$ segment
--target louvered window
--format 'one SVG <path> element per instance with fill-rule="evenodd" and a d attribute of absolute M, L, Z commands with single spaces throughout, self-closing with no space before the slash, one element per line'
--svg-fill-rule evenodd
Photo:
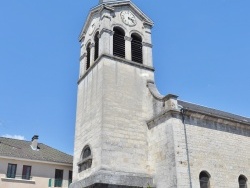
<path fill-rule="evenodd" d="M 247 178 L 245 176 L 241 175 L 240 175 L 238 180 L 239 182 L 239 188 L 247 188 Z"/>
<path fill-rule="evenodd" d="M 79 172 L 81 172 L 89 168 L 91 168 L 92 164 L 92 156 L 91 151 L 89 146 L 85 146 L 85 147 L 82 152 L 81 156 L 81 160 L 78 164 L 79 170 Z"/>
<path fill-rule="evenodd" d="M 132 40 L 131 45 L 132 61 L 139 63 L 141 63 L 142 65 L 143 61 L 142 45 L 142 39 L 139 35 L 135 34 L 132 34 L 131 36 Z"/>
<path fill-rule="evenodd" d="M 209 184 L 210 175 L 206 172 L 204 171 L 203 170 L 200 174 L 199 178 L 200 182 L 200 188 L 209 188 L 210 187 Z"/>
<path fill-rule="evenodd" d="M 86 70 L 88 70 L 90 66 L 90 42 L 87 46 L 87 59 L 86 66 Z"/>
<path fill-rule="evenodd" d="M 98 38 L 99 32 L 97 32 L 95 36 L 95 40 L 94 38 L 95 42 L 95 56 L 94 60 L 96 60 L 99 56 L 99 36 Z"/>
<path fill-rule="evenodd" d="M 124 40 L 125 33 L 121 28 L 117 27 L 115 27 L 113 31 L 114 31 L 113 40 L 113 55 L 116 56 L 123 58 L 125 58 L 125 38 Z"/>

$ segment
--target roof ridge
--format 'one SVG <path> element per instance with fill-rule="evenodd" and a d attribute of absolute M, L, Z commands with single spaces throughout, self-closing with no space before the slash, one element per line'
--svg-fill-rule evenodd
<path fill-rule="evenodd" d="M 0 140 L 1 138 L 14 140 L 26 142 L 31 142 L 31 141 L 19 139 L 15 138 L 11 138 L 0 136 Z"/>
<path fill-rule="evenodd" d="M 200 107 L 212 110 L 218 111 L 228 115 L 236 116 L 241 118 L 246 119 L 250 121 L 250 117 L 243 116 L 232 112 L 224 111 L 220 109 L 217 109 L 213 107 L 209 107 L 204 105 L 197 104 L 190 102 L 189 102 L 182 100 L 178 100 L 178 101 L 186 103 L 192 105 L 199 107 Z"/>
<path fill-rule="evenodd" d="M 37 144 L 41 144 L 55 150 L 63 154 L 69 155 L 70 156 L 74 156 L 72 155 L 71 155 L 59 150 L 46 144 L 40 143 Z"/>

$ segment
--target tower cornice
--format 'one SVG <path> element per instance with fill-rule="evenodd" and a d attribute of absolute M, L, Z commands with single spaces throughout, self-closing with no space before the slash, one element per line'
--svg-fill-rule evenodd
<path fill-rule="evenodd" d="M 101 60 L 101 59 L 105 58 L 109 59 L 114 60 L 117 62 L 131 65 L 135 67 L 137 67 L 141 69 L 143 69 L 154 72 L 155 70 L 154 68 L 143 64 L 138 63 L 128 60 L 115 56 L 108 54 L 103 54 L 99 56 L 94 63 L 84 74 L 85 75 L 82 75 L 77 82 L 79 85 L 81 82 L 92 70 Z M 85 57 L 80 57 L 80 59 L 83 58 Z"/>
<path fill-rule="evenodd" d="M 104 3 L 100 4 L 97 6 L 91 9 L 86 21 L 85 24 L 82 29 L 79 37 L 79 41 L 83 41 L 84 39 L 83 35 L 84 36 L 86 32 L 86 31 L 90 24 L 92 20 L 91 18 L 96 14 L 100 14 L 103 10 L 107 10 L 111 12 L 110 13 L 114 12 L 116 6 L 117 7 L 124 6 L 128 6 L 138 14 L 142 19 L 144 23 L 144 26 L 152 28 L 154 24 L 152 20 L 141 10 L 133 3 L 129 0 L 124 0 L 118 1 L 120 0 L 112 0 L 114 1 L 109 0 L 111 1 L 107 1 Z"/>

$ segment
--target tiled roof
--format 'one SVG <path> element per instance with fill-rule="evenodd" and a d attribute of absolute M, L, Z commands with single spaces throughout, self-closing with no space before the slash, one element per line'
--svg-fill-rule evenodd
<path fill-rule="evenodd" d="M 247 123 L 248 125 L 250 122 L 250 118 L 244 117 L 230 113 L 222 111 L 219 110 L 206 107 L 195 104 L 189 103 L 190 102 L 186 102 L 179 100 L 178 99 L 178 104 L 182 106 L 184 109 L 191 110 L 198 112 L 199 112 L 216 116 L 224 117 L 225 118 L 238 121 Z"/>
<path fill-rule="evenodd" d="M 0 157 L 9 157 L 26 159 L 31 160 L 60 163 L 68 164 L 72 164 L 73 162 L 73 156 L 67 154 L 53 148 L 41 143 L 38 143 L 39 150 L 33 150 L 30 145 L 31 145 L 31 141 L 27 141 L 8 138 L 0 137 Z"/>

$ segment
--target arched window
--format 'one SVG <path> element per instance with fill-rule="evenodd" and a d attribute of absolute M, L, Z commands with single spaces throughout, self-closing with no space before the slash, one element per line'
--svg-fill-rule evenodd
<path fill-rule="evenodd" d="M 244 175 L 240 175 L 238 179 L 239 184 L 239 188 L 247 188 L 247 179 Z"/>
<path fill-rule="evenodd" d="M 209 188 L 210 187 L 209 182 L 210 176 L 207 172 L 203 171 L 202 171 L 199 176 L 200 186 L 200 188 Z"/>
<path fill-rule="evenodd" d="M 95 55 L 94 60 L 96 60 L 99 56 L 99 32 L 97 32 L 94 38 L 95 44 Z"/>
<path fill-rule="evenodd" d="M 92 162 L 92 156 L 91 151 L 89 146 L 85 146 L 83 150 L 81 155 L 81 159 L 79 163 L 78 164 L 79 172 L 81 172 L 89 168 L 91 168 Z"/>
<path fill-rule="evenodd" d="M 87 57 L 86 70 L 88 70 L 90 66 L 90 50 L 91 52 L 90 47 L 90 42 L 87 46 L 87 50 L 86 48 L 87 52 Z"/>
<path fill-rule="evenodd" d="M 85 148 L 82 153 L 82 157 L 80 158 L 84 159 L 90 156 L 91 156 L 91 151 L 89 147 L 88 146 L 86 147 Z"/>
<path fill-rule="evenodd" d="M 124 30 L 118 27 L 116 27 L 112 30 L 114 31 L 113 40 L 113 55 L 116 56 L 123 58 L 125 58 L 125 38 L 124 40 L 125 32 L 123 31 Z"/>
<path fill-rule="evenodd" d="M 142 45 L 142 39 L 140 35 L 133 33 L 131 36 L 132 40 L 131 43 L 131 47 L 132 61 L 139 63 L 141 63 L 142 65 L 143 61 Z"/>

